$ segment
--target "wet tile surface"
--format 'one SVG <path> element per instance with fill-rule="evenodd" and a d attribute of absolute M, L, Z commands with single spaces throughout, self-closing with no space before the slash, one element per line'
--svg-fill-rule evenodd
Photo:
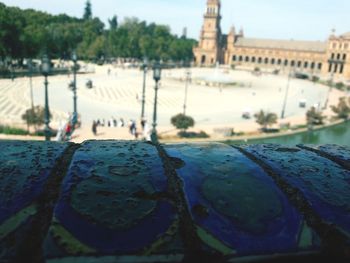
<path fill-rule="evenodd" d="M 329 145 L 301 145 L 301 147 L 304 147 L 312 149 L 317 151 L 331 159 L 337 162 L 341 165 L 350 170 L 350 148 L 345 146 L 341 146 L 332 144 L 327 144 Z"/>
<path fill-rule="evenodd" d="M 164 147 L 171 158 L 175 158 L 182 164 L 177 171 L 183 182 L 185 195 L 194 221 L 198 229 L 197 233 L 207 244 L 225 254 L 242 255 L 250 255 L 276 252 L 290 252 L 306 248 L 310 249 L 317 247 L 316 236 L 305 224 L 303 218 L 297 210 L 291 205 L 286 197 L 273 181 L 258 165 L 254 163 L 237 150 L 222 144 L 188 144 L 184 145 L 168 145 Z"/>
<path fill-rule="evenodd" d="M 252 154 L 271 167 L 275 173 L 292 186 L 300 190 L 316 213 L 328 223 L 336 225 L 346 232 L 350 234 L 350 172 L 328 159 L 320 156 L 315 153 L 298 148 L 288 147 L 284 147 L 276 145 L 253 145 L 244 147 L 244 150 Z"/>
<path fill-rule="evenodd" d="M 54 165 L 68 145 L 64 144 L 37 142 L 17 142 L 7 141 L 1 143 L 0 168 L 0 183 L 1 187 L 0 196 L 0 254 L 4 258 L 13 256 L 16 250 L 16 247 L 21 241 L 26 232 L 31 225 L 33 217 L 37 214 L 38 204 L 38 198 L 42 195 L 45 190 L 45 185 L 48 181 Z M 11 242 L 14 238 L 17 242 Z"/>
<path fill-rule="evenodd" d="M 162 249 L 174 253 L 181 248 L 181 244 L 177 244 L 177 216 L 174 208 L 171 203 L 161 196 L 166 196 L 167 186 L 167 180 L 159 157 L 155 147 L 146 143 L 124 142 L 87 142 L 76 152 L 66 178 L 63 182 L 62 191 L 54 213 L 54 218 L 45 245 L 45 253 L 49 258 L 73 255 L 105 255 L 154 254 L 161 253 Z"/>

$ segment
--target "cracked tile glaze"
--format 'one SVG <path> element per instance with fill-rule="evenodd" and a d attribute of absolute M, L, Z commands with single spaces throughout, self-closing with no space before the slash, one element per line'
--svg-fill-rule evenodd
<path fill-rule="evenodd" d="M 125 254 L 141 252 L 156 242 L 162 242 L 161 238 L 169 229 L 176 218 L 174 209 L 168 200 L 147 197 L 167 191 L 167 180 L 159 157 L 155 147 L 146 143 L 108 141 L 102 142 L 85 142 L 75 154 L 67 176 L 63 183 L 61 195 L 54 213 L 54 221 L 50 229 L 46 244 L 46 253 L 49 257 L 62 256 L 73 254 L 101 254 L 105 255 L 110 253 Z"/>
<path fill-rule="evenodd" d="M 320 156 L 313 152 L 291 147 L 283 148 L 278 145 L 257 145 L 243 146 L 244 150 L 252 154 L 272 168 L 275 173 L 292 186 L 300 190 L 313 208 L 326 222 L 336 225 L 349 234 L 350 232 L 350 172 L 344 169 L 335 163 L 328 159 Z M 328 149 L 326 145 L 324 149 Z"/>
<path fill-rule="evenodd" d="M 174 161 L 178 174 L 183 181 L 185 195 L 195 223 L 224 245 L 229 247 L 239 255 L 252 255 L 268 253 L 292 252 L 297 249 L 303 222 L 303 218 L 299 213 L 289 202 L 270 177 L 256 164 L 251 161 L 237 150 L 222 144 L 178 144 L 164 146 L 168 154 Z M 314 245 L 309 244 L 309 249 Z"/>

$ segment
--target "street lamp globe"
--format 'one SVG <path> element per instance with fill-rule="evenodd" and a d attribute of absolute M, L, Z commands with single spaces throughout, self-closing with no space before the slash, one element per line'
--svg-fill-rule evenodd
<path fill-rule="evenodd" d="M 142 64 L 143 69 L 146 69 L 148 66 L 148 59 L 145 57 L 143 61 L 143 66 Z"/>
<path fill-rule="evenodd" d="M 72 60 L 73 62 L 77 62 L 77 55 L 75 51 L 73 51 L 72 56 Z"/>
<path fill-rule="evenodd" d="M 161 78 L 161 65 L 158 63 L 157 62 L 154 66 L 153 70 L 154 72 L 152 73 L 154 73 L 153 77 L 156 82 L 158 82 Z"/>
<path fill-rule="evenodd" d="M 44 55 L 42 59 L 42 64 L 41 66 L 42 74 L 46 76 L 49 75 L 51 68 L 50 61 L 47 55 Z"/>

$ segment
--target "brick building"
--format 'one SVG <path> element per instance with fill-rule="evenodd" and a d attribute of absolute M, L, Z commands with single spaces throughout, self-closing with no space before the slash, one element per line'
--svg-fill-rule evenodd
<path fill-rule="evenodd" d="M 221 4 L 220 0 L 208 0 L 202 28 L 198 45 L 194 49 L 195 64 L 199 66 L 210 66 L 218 63 L 222 64 L 240 66 L 266 68 L 287 71 L 291 70 L 312 75 L 318 75 L 324 77 L 332 76 L 338 79 L 350 80 L 350 32 L 337 37 L 333 32 L 327 41 L 305 41 L 246 38 L 242 29 L 238 33 L 233 26 L 228 35 L 222 34 L 220 25 L 221 17 Z"/>

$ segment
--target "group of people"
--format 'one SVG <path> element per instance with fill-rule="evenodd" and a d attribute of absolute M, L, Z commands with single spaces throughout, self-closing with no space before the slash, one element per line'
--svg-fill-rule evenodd
<path fill-rule="evenodd" d="M 141 131 L 138 130 L 137 125 L 135 120 L 130 120 L 129 125 L 129 131 L 132 136 L 134 136 L 135 140 L 139 138 L 141 135 L 142 139 L 149 141 L 151 140 L 150 133 L 150 129 L 147 120 L 144 118 L 142 118 L 140 122 L 141 127 Z"/>
<path fill-rule="evenodd" d="M 95 136 L 97 135 L 97 127 L 101 126 L 102 127 L 123 127 L 125 126 L 125 122 L 123 118 L 120 118 L 118 121 L 116 118 L 112 117 L 112 118 L 107 120 L 105 119 L 101 119 L 93 120 L 92 127 L 92 131 Z"/>
<path fill-rule="evenodd" d="M 150 137 L 150 129 L 146 119 L 142 118 L 140 122 L 141 130 L 138 129 L 137 122 L 134 120 L 130 119 L 128 123 L 128 126 L 129 132 L 135 139 L 135 140 L 140 138 L 140 137 L 145 140 L 151 140 Z M 100 127 L 112 127 L 121 128 L 126 126 L 126 124 L 123 118 L 120 118 L 118 121 L 116 118 L 112 118 L 108 120 L 102 119 L 94 120 L 92 124 L 92 131 L 95 136 L 97 136 L 97 128 Z"/>

